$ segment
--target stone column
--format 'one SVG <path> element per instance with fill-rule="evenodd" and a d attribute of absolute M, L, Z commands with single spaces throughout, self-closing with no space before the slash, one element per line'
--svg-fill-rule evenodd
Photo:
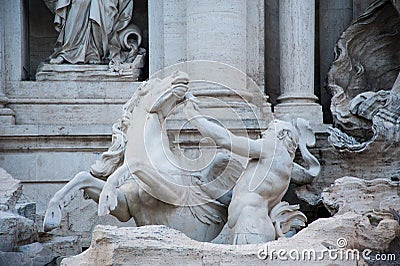
<path fill-rule="evenodd" d="M 17 0 L 13 1 L 3 1 L 2 4 L 4 29 L 7 29 L 4 36 L 4 59 L 5 81 L 17 81 L 26 80 L 28 77 L 29 64 L 28 53 L 29 48 L 27 38 L 28 26 L 27 22 L 28 16 L 25 9 L 23 0 Z"/>
<path fill-rule="evenodd" d="M 0 125 L 8 125 L 15 124 L 15 116 L 14 112 L 10 109 L 6 107 L 6 106 L 8 102 L 8 98 L 6 97 L 5 86 L 6 84 L 5 79 L 4 56 L 4 46 L 5 30 L 4 15 L 5 9 L 3 8 L 1 9 L 0 10 Z"/>
<path fill-rule="evenodd" d="M 294 118 L 301 117 L 307 119 L 314 124 L 322 124 L 322 109 L 320 105 L 315 102 L 319 99 L 314 94 L 314 70 L 315 36 L 315 0 L 279 0 L 279 7 L 280 39 L 280 78 L 281 94 L 278 98 L 280 103 L 275 107 L 275 113 L 277 118 L 283 118 L 286 114 Z"/>
<path fill-rule="evenodd" d="M 221 0 L 217 1 L 207 0 L 160 0 L 156 1 L 149 1 L 149 59 L 150 75 L 163 68 L 181 62 L 196 60 L 212 60 L 231 65 L 248 74 L 260 87 L 264 88 L 264 0 L 253 0 L 249 1 L 239 0 Z"/>
<path fill-rule="evenodd" d="M 148 5 L 149 41 L 149 74 L 151 75 L 155 73 L 164 67 L 164 11 L 164 0 L 159 0 L 157 1 L 148 1 Z"/>
<path fill-rule="evenodd" d="M 247 12 L 247 1 L 239 0 L 221 0 L 217 3 L 213 0 L 191 0 L 187 2 L 187 60 L 213 60 L 231 65 L 245 72 L 247 60 L 246 55 L 246 34 Z"/>

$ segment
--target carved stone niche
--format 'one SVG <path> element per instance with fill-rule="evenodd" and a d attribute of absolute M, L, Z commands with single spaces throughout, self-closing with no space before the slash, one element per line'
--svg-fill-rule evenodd
<path fill-rule="evenodd" d="M 142 48 L 143 40 L 141 31 L 134 20 L 134 0 L 122 0 L 117 4 L 112 1 L 95 1 L 81 0 L 73 1 L 43 0 L 44 3 L 54 15 L 54 27 L 59 33 L 53 52 L 49 59 L 39 65 L 36 74 L 36 80 L 41 81 L 127 81 L 132 82 L 140 80 L 145 64 L 146 49 Z"/>
<path fill-rule="evenodd" d="M 400 0 L 382 0 L 373 2 L 367 10 L 357 18 L 341 36 L 335 49 L 335 59 L 328 74 L 328 91 L 332 96 L 331 110 L 333 115 L 335 128 L 331 130 L 330 142 L 338 149 L 360 152 L 364 150 L 373 142 L 381 142 L 384 149 L 399 141 L 400 125 L 400 72 Z"/>

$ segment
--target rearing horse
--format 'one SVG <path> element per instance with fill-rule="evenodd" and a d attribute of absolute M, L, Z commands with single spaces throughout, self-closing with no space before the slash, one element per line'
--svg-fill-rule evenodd
<path fill-rule="evenodd" d="M 181 168 L 173 163 L 175 156 L 169 148 L 168 136 L 162 126 L 166 117 L 177 104 L 183 101 L 188 90 L 188 84 L 189 80 L 187 74 L 182 72 L 175 72 L 170 76 L 163 79 L 154 79 L 142 84 L 136 91 L 131 99 L 125 104 L 123 117 L 113 127 L 113 139 L 111 147 L 102 156 L 102 160 L 91 167 L 91 172 L 80 172 L 50 200 L 44 221 L 44 230 L 48 231 L 59 226 L 61 219 L 61 209 L 68 204 L 79 190 L 84 190 L 85 194 L 98 203 L 98 215 L 104 215 L 109 213 L 122 221 L 128 221 L 132 216 L 138 226 L 154 224 L 166 225 L 181 231 L 191 238 L 201 241 L 209 241 L 216 237 L 224 225 L 227 215 L 226 205 L 209 195 L 193 182 L 192 173 Z M 211 176 L 220 169 L 225 169 L 226 182 L 219 183 L 222 191 L 229 192 L 235 184 L 243 169 L 239 162 L 232 159 L 224 153 L 218 153 L 212 162 L 203 173 Z"/>

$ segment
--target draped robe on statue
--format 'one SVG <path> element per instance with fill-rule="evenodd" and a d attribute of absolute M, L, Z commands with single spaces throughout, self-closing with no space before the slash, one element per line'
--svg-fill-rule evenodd
<path fill-rule="evenodd" d="M 72 64 L 83 63 L 106 63 L 112 60 L 116 62 L 120 62 L 121 45 L 118 39 L 118 32 L 126 28 L 131 21 L 133 8 L 133 0 L 58 0 L 55 10 L 55 27 L 60 33 L 55 46 L 54 52 L 50 58 L 66 61 Z"/>

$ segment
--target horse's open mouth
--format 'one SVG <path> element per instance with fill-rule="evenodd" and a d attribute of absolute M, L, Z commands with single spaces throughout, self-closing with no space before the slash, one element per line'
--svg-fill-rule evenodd
<path fill-rule="evenodd" d="M 181 99 L 183 99 L 185 95 L 189 88 L 188 86 L 189 82 L 189 79 L 185 77 L 181 77 L 174 80 L 171 84 L 172 93 L 176 96 Z"/>
<path fill-rule="evenodd" d="M 187 74 L 183 72 L 178 71 L 174 73 L 172 77 L 171 85 L 184 84 L 186 84 L 186 86 L 189 82 L 189 78 Z"/>
<path fill-rule="evenodd" d="M 178 86 L 187 85 L 189 84 L 189 80 L 186 78 L 179 78 L 181 79 L 177 79 L 175 80 L 171 83 L 172 87 Z"/>

